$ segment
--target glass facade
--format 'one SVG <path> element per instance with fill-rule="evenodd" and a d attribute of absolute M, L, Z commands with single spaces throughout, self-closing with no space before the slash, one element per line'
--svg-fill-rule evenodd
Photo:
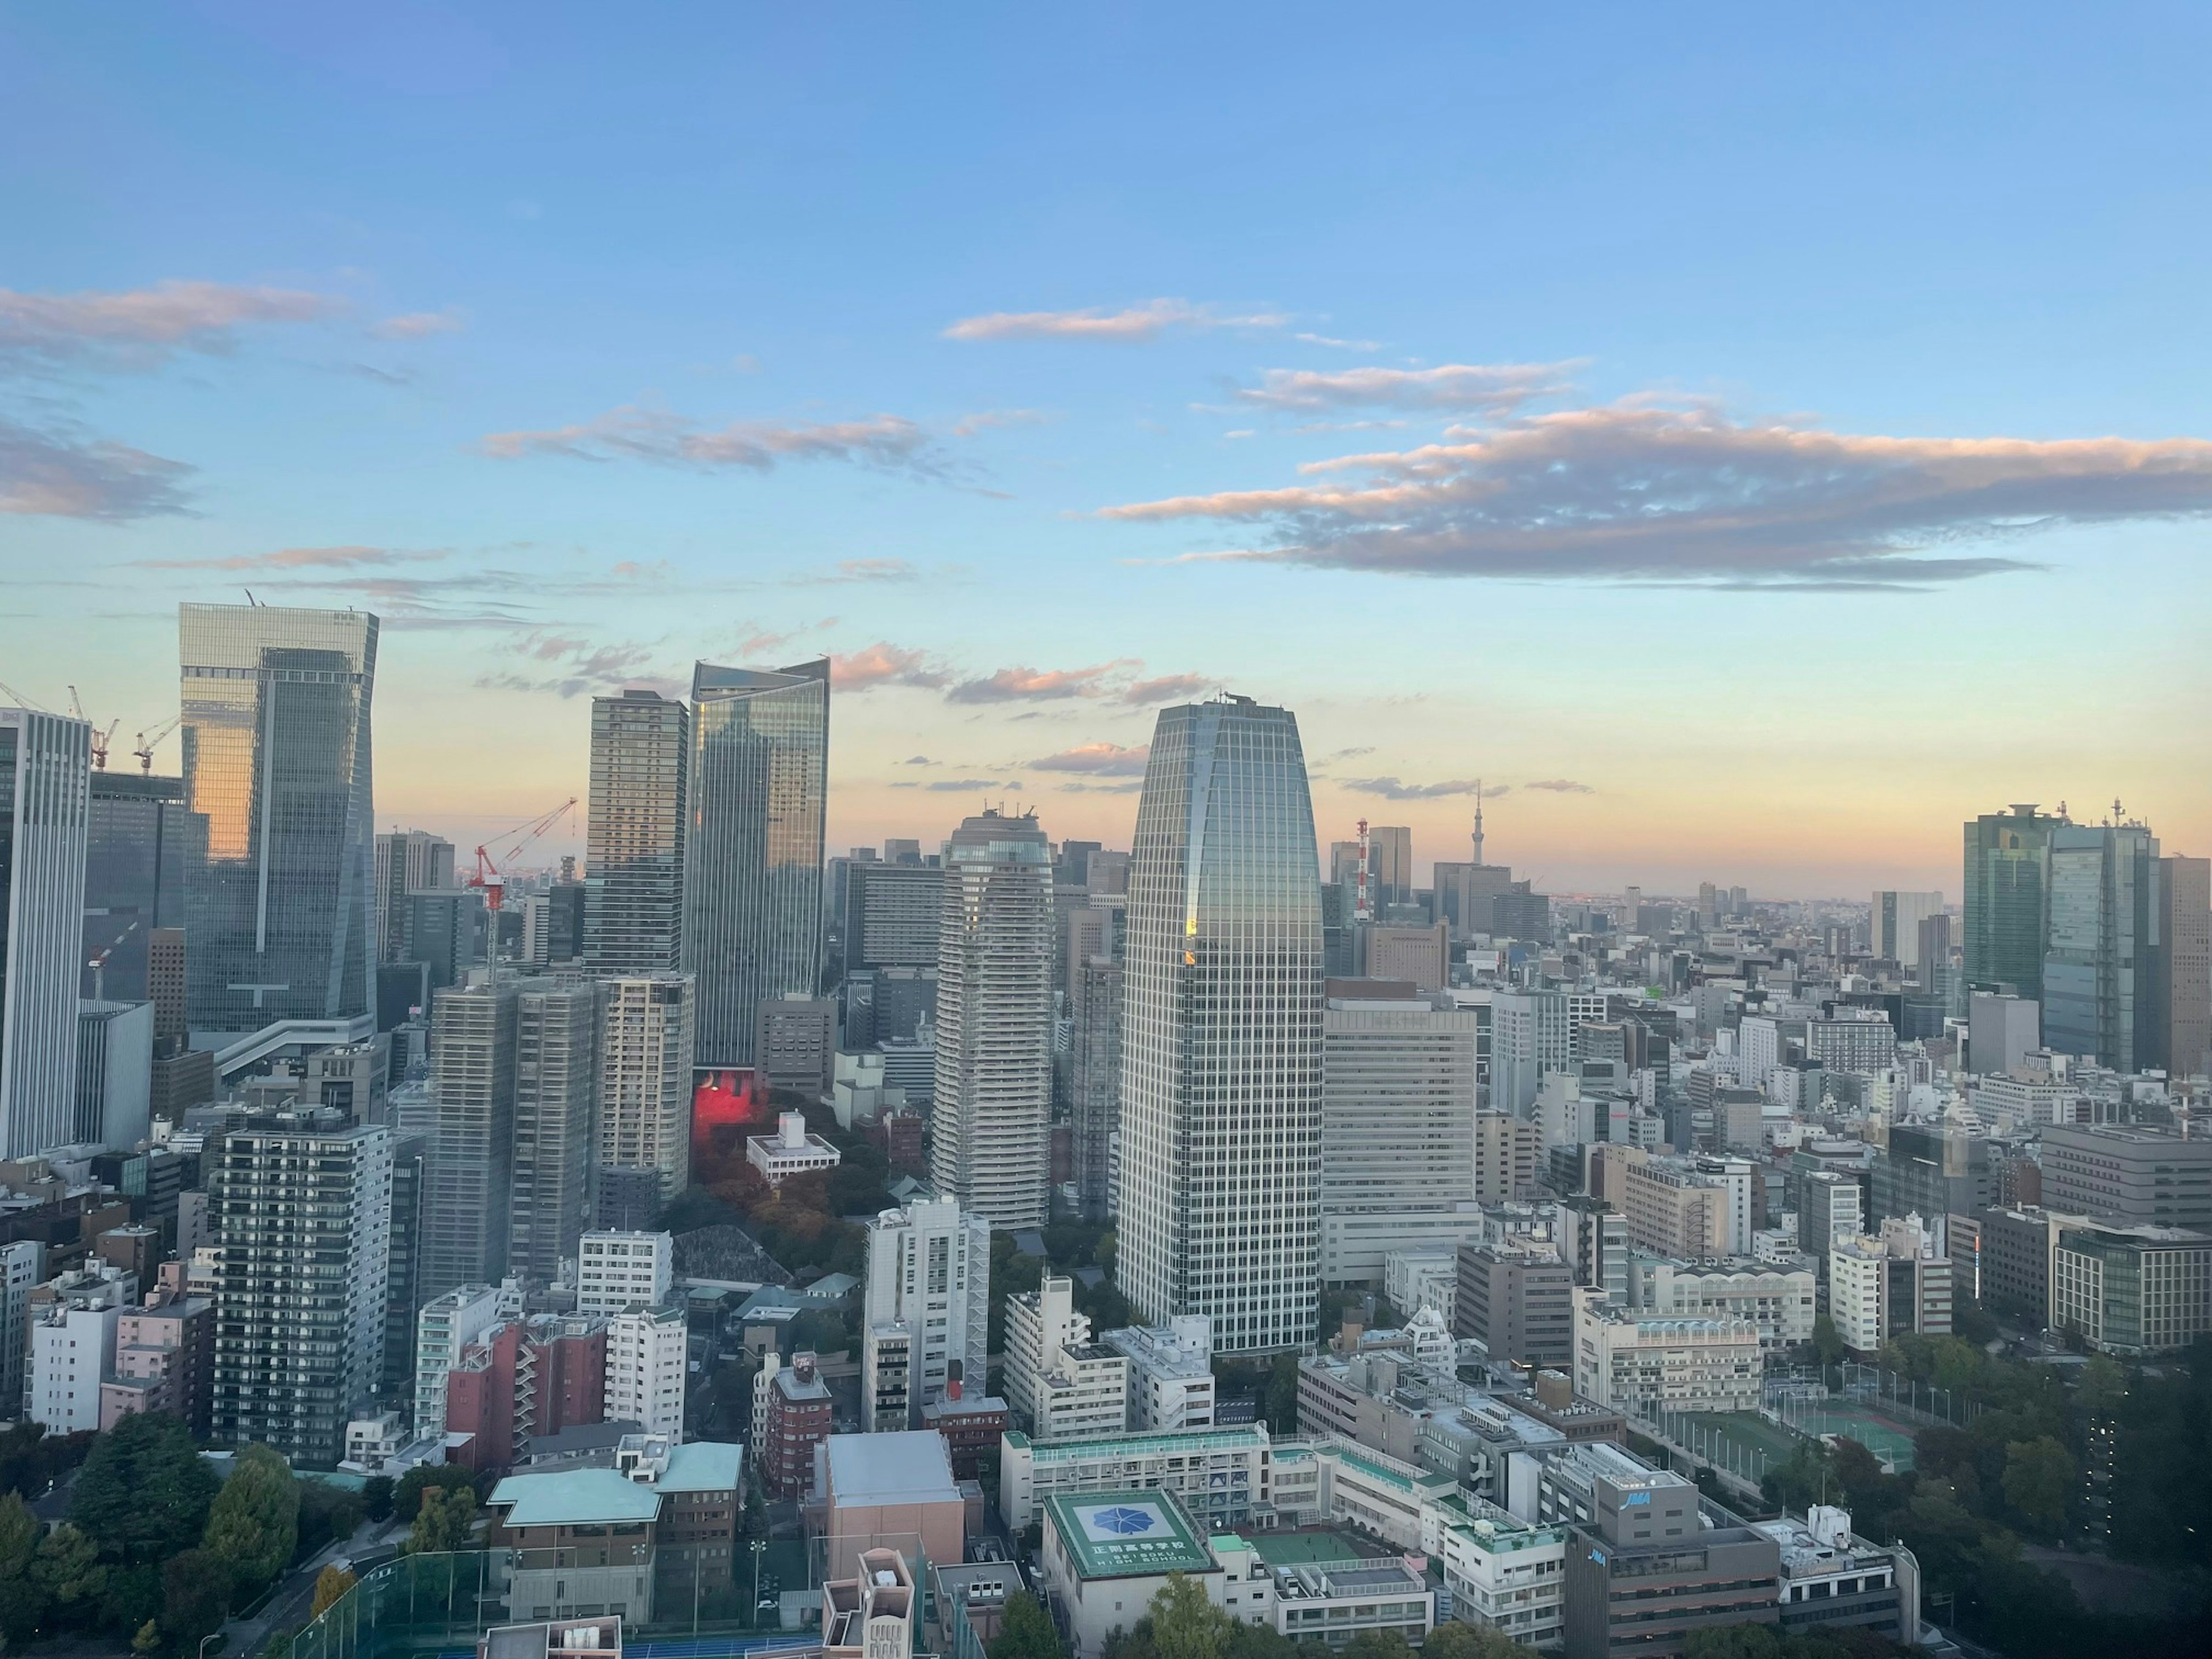
<path fill-rule="evenodd" d="M 150 1000 L 149 945 L 153 929 L 183 926 L 183 854 L 185 844 L 182 781 L 179 778 L 97 771 L 90 775 L 81 992 L 88 1000 Z"/>
<path fill-rule="evenodd" d="M 1318 866 L 1310 793 L 1296 719 L 1287 711 L 1236 697 L 1164 710 L 1158 720 L 1137 818 L 1130 870 L 1122 1050 L 1121 1276 L 1147 1323 L 1191 1312 L 1211 1316 L 1218 1352 L 1266 1352 L 1310 1344 L 1316 1316 L 1323 951 Z"/>
<path fill-rule="evenodd" d="M 829 663 L 823 659 L 775 672 L 735 669 L 699 662 L 695 670 L 684 890 L 683 951 L 684 967 L 696 980 L 696 1064 L 704 1068 L 751 1065 L 757 1012 L 763 1000 L 816 996 L 823 968 L 823 881 L 829 704 Z"/>
<path fill-rule="evenodd" d="M 380 621 L 368 612 L 188 604 L 180 606 L 181 732 L 186 825 L 187 1022 L 194 1034 L 247 1034 L 282 1020 L 344 1018 L 370 1013 L 374 948 L 370 718 Z"/>
<path fill-rule="evenodd" d="M 2043 1042 L 2051 1051 L 2086 1056 L 2116 1070 L 2130 1073 L 2161 1046 L 2161 1012 L 2153 996 L 2161 908 L 2156 893 L 2160 871 L 2159 842 L 2139 824 L 2062 827 L 2052 831 L 2048 848 L 2048 945 L 2043 969 Z"/>
<path fill-rule="evenodd" d="M 2045 884 L 2050 835 L 2065 820 L 2038 811 L 2033 804 L 2013 806 L 2008 812 L 1984 814 L 1964 826 L 1964 969 L 1968 985 L 2009 985 L 2023 998 L 2040 1001 L 2046 930 Z"/>
<path fill-rule="evenodd" d="M 32 710 L 0 709 L 0 1158 L 28 1158 L 72 1140 L 78 1049 L 78 957 L 82 922 L 91 727 L 84 722 Z"/>
<path fill-rule="evenodd" d="M 681 959 L 686 781 L 690 762 L 690 714 L 683 702 L 635 689 L 593 701 L 582 952 L 595 971 L 623 975 L 674 972 Z"/>

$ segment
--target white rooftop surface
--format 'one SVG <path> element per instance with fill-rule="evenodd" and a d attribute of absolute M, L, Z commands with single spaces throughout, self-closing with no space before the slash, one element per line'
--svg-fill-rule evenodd
<path fill-rule="evenodd" d="M 887 1504 L 962 1501 L 943 1437 L 932 1430 L 885 1433 L 833 1435 L 826 1441 L 830 1489 L 837 1504 Z"/>

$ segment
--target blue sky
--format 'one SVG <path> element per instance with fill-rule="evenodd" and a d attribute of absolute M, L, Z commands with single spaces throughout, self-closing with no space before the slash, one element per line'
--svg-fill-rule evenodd
<path fill-rule="evenodd" d="M 1462 855 L 1471 780 L 1488 781 L 1492 850 L 1560 890 L 1737 881 L 1772 895 L 1853 893 L 1876 883 L 1956 887 L 1958 820 L 2010 799 L 2127 800 L 2180 850 L 2208 851 L 2212 346 L 2201 8 L 1858 9 L 1813 18 L 1759 8 L 1115 9 L 367 7 L 15 8 L 0 23 L 0 680 L 138 730 L 174 710 L 174 602 L 190 597 L 368 605 L 388 619 L 379 695 L 379 817 L 474 838 L 581 791 L 588 693 L 683 678 L 693 656 L 766 663 L 836 657 L 832 843 L 941 834 L 985 793 L 1036 802 L 1048 832 L 1126 842 L 1140 750 L 1159 700 L 1224 684 L 1300 710 L 1325 836 L 1361 817 L 1414 824 L 1419 859 Z"/>

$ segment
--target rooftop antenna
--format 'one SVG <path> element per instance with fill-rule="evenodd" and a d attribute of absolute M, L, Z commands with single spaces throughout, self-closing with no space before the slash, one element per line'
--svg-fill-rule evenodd
<path fill-rule="evenodd" d="M 1483 786 L 1481 779 L 1477 779 L 1474 786 L 1475 805 L 1474 821 L 1473 838 L 1474 862 L 1479 866 L 1485 864 L 1483 807 Z"/>
<path fill-rule="evenodd" d="M 254 599 L 249 588 L 243 588 L 249 607 L 258 606 L 259 602 Z"/>

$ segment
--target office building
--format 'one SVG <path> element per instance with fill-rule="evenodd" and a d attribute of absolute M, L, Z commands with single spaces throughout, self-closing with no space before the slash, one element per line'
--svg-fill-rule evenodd
<path fill-rule="evenodd" d="M 624 976 L 671 974 L 681 968 L 688 775 L 691 763 L 690 714 L 683 702 L 634 688 L 592 702 L 582 946 L 583 957 L 597 973 Z"/>
<path fill-rule="evenodd" d="M 1920 927 L 1928 919 L 1943 914 L 1943 901 L 1942 892 L 1881 890 L 1874 893 L 1870 914 L 1869 949 L 1871 955 L 1909 969 L 1920 966 Z"/>
<path fill-rule="evenodd" d="M 1541 1247 L 1511 1243 L 1462 1245 L 1458 1250 L 1454 1335 L 1482 1342 L 1490 1360 L 1541 1366 L 1570 1364 L 1574 1356 L 1574 1281 L 1572 1271 L 1557 1254 Z"/>
<path fill-rule="evenodd" d="M 2033 804 L 2014 805 L 2006 812 L 1984 815 L 1965 824 L 1964 976 L 1970 987 L 2006 988 L 2032 1002 L 2043 1000 L 2043 970 L 2048 927 L 2048 854 L 2052 832 L 2068 823 L 2063 817 L 2040 813 Z"/>
<path fill-rule="evenodd" d="M 1211 1426 L 1216 1416 L 1216 1381 L 1212 1368 L 1211 1323 L 1202 1316 L 1180 1316 L 1164 1327 L 1129 1327 L 1105 1332 L 1100 1344 L 1128 1361 L 1127 1426 L 1133 1431 L 1149 1432 Z"/>
<path fill-rule="evenodd" d="M 1006 1302 L 1004 1385 L 1006 1400 L 1035 1443 L 1117 1433 L 1127 1427 L 1128 1361 L 1126 1356 L 1094 1340 L 1090 1319 L 1073 1310 L 1072 1279 L 1048 1275 L 1037 1291 L 1014 1294 Z"/>
<path fill-rule="evenodd" d="M 1967 1068 L 1976 1074 L 2003 1076 L 2025 1062 L 2028 1054 L 2041 1048 L 2040 1009 L 2038 1003 L 2008 994 L 1977 991 L 1969 995 Z"/>
<path fill-rule="evenodd" d="M 1828 1311 L 1842 1341 L 1855 1352 L 1871 1355 L 1894 1334 L 1949 1335 L 1952 1328 L 1952 1275 L 1950 1261 L 1938 1255 L 1933 1237 L 1914 1217 L 1890 1218 L 1879 1237 L 1844 1237 L 1831 1244 L 1828 1279 Z"/>
<path fill-rule="evenodd" d="M 612 1225 L 618 1219 L 609 1202 L 610 1189 L 649 1187 L 663 1205 L 680 1192 L 689 1181 L 695 1042 L 696 982 L 687 975 L 665 974 L 608 978 L 599 981 L 598 1144 L 593 1220 Z"/>
<path fill-rule="evenodd" d="M 576 1310 L 580 1314 L 610 1316 L 634 1306 L 657 1307 L 668 1299 L 672 1282 L 672 1236 L 665 1232 L 594 1231 L 583 1233 L 577 1249 Z"/>
<path fill-rule="evenodd" d="M 814 997 L 820 988 L 823 951 L 822 892 L 829 708 L 829 664 L 825 659 L 773 672 L 696 664 L 683 895 L 683 964 L 697 980 L 696 1063 L 703 1067 L 750 1066 L 759 1006 L 764 1000 Z"/>
<path fill-rule="evenodd" d="M 867 1428 L 875 1433 L 911 1428 L 921 1407 L 945 1394 L 955 1378 L 981 1395 L 986 1376 L 989 1291 L 989 1223 L 947 1200 L 918 1199 L 904 1209 L 884 1209 L 869 1224 L 863 1316 L 862 1398 Z"/>
<path fill-rule="evenodd" d="M 2096 1224 L 2059 1228 L 2051 1267 L 2051 1324 L 2075 1332 L 2100 1352 L 2136 1357 L 2184 1349 L 2212 1328 L 2212 1235 L 2165 1226 Z"/>
<path fill-rule="evenodd" d="M 76 1086 L 69 1142 L 127 1151 L 143 1143 L 149 1135 L 153 1066 L 155 1012 L 152 1003 L 79 1002 L 76 1038 Z"/>
<path fill-rule="evenodd" d="M 2087 1124 L 2054 1123 L 2042 1132 L 2042 1203 L 2049 1210 L 2112 1220 L 2124 1225 L 2155 1225 L 2212 1232 L 2212 1139 L 2184 1137 L 2171 1130 L 2144 1124 Z"/>
<path fill-rule="evenodd" d="M 380 623 L 370 612 L 187 604 L 179 607 L 183 780 L 193 844 L 186 868 L 187 1019 L 194 1035 L 248 1035 L 287 1020 L 344 1021 L 370 1014 L 374 956 L 371 714 Z"/>
<path fill-rule="evenodd" d="M 1000 1511 L 1010 1529 L 1024 1529 L 1036 1519 L 1040 1504 L 1055 1495 L 1090 1494 L 1127 1488 L 1170 1492 L 1200 1524 L 1217 1530 L 1249 1524 L 1255 1508 L 1272 1502 L 1274 1467 L 1271 1437 L 1264 1425 L 1255 1424 L 1145 1434 L 1133 1433 L 1040 1444 L 1021 1431 L 1008 1431 L 1000 1450 Z"/>
<path fill-rule="evenodd" d="M 1211 1317 L 1217 1352 L 1235 1354 L 1304 1346 L 1313 1339 L 1316 1300 L 1322 980 L 1319 902 L 1310 801 L 1296 721 L 1291 712 L 1231 697 L 1160 712 L 1139 805 L 1130 878 L 1121 1126 L 1123 1178 L 1117 1278 L 1148 1322 L 1196 1312 Z"/>
<path fill-rule="evenodd" d="M 84 922 L 91 727 L 88 723 L 27 709 L 0 708 L 0 1158 L 27 1158 L 75 1139 L 79 1012 L 79 952 Z"/>
<path fill-rule="evenodd" d="M 854 862 L 847 868 L 841 943 L 845 973 L 889 967 L 934 968 L 939 959 L 945 873 L 939 867 L 884 862 Z"/>
<path fill-rule="evenodd" d="M 2144 1057 L 2146 1065 L 2161 1066 L 2178 1078 L 2212 1076 L 2212 859 L 2169 855 L 2162 858 L 2158 890 L 2156 1009 L 2154 1015 L 2162 1039 L 2155 1052 Z"/>
<path fill-rule="evenodd" d="M 938 1191 L 1000 1228 L 1038 1225 L 1047 1218 L 1048 1182 L 1047 1132 L 1052 1091 L 1054 922 L 1049 844 L 1033 816 L 1007 817 L 988 809 L 963 822 L 946 845 L 939 959 L 932 1178 Z"/>
<path fill-rule="evenodd" d="M 1894 1122 L 1889 1127 L 1887 1147 L 1877 1152 L 1871 1166 L 1869 1217 L 1872 1221 L 1911 1213 L 1935 1219 L 1954 1214 L 1971 1215 L 1996 1201 L 1996 1176 L 1988 1139 L 1965 1127 L 1941 1124 Z"/>
<path fill-rule="evenodd" d="M 1779 1624 L 1780 1547 L 1767 1534 L 1743 1525 L 1706 1525 L 1700 1514 L 1697 1488 L 1680 1475 L 1651 1470 L 1620 1453 L 1621 1468 L 1596 1474 L 1590 1481 L 1592 1516 L 1571 1528 L 1565 1555 L 1564 1620 L 1566 1659 L 1607 1659 L 1627 1650 L 1656 1656 L 1680 1654 L 1689 1633 L 1718 1625 Z"/>
<path fill-rule="evenodd" d="M 592 1166 L 596 1154 L 597 1097 L 599 1080 L 597 993 L 588 983 L 526 979 L 519 982 L 516 1000 L 511 1207 L 507 1263 L 511 1271 L 548 1283 L 558 1279 L 562 1261 L 573 1257 L 588 1218 Z"/>
<path fill-rule="evenodd" d="M 1079 1204 L 1085 1219 L 1104 1220 L 1115 1213 L 1115 1196 L 1111 1178 L 1121 1114 L 1124 970 L 1121 957 L 1091 955 L 1071 965 L 1069 982 L 1070 1024 L 1069 1084 L 1073 1171 Z"/>
<path fill-rule="evenodd" d="M 2161 867 L 2158 840 L 2141 823 L 2060 827 L 2051 830 L 2048 848 L 2048 930 L 2041 995 L 2044 1045 L 2057 1053 L 2087 1057 L 2123 1074 L 2140 1069 L 2149 1055 L 2162 1050 L 2166 1011 L 2154 994 L 2159 982 L 2158 893 Z"/>
<path fill-rule="evenodd" d="M 1870 1074 L 1894 1066 L 1897 1056 L 1897 1031 L 1890 1020 L 1879 1013 L 1855 1018 L 1808 1020 L 1803 1030 L 1804 1063 L 1833 1073 Z"/>
<path fill-rule="evenodd" d="M 1686 1159 L 1642 1158 L 1629 1162 L 1623 1173 L 1620 1201 L 1632 1244 L 1654 1255 L 1685 1260 L 1711 1260 L 1736 1254 L 1735 1221 L 1738 1191 L 1726 1180 L 1710 1177 Z M 1747 1185 L 1749 1165 L 1742 1165 Z"/>
<path fill-rule="evenodd" d="M 1492 999 L 1491 1087 L 1487 1104 L 1493 1109 L 1523 1118 L 1529 1117 L 1546 1073 L 1570 1070 L 1571 1036 L 1567 994 L 1555 989 L 1538 988 L 1520 990 L 1499 989 Z"/>
<path fill-rule="evenodd" d="M 46 1301 L 30 1309 L 27 1387 L 21 1402 L 24 1419 L 41 1425 L 51 1436 L 95 1431 L 100 1427 L 102 1380 L 113 1371 L 118 1323 L 131 1301 L 136 1278 L 112 1269 L 66 1275 L 52 1286 Z"/>
<path fill-rule="evenodd" d="M 374 1398 L 383 1372 L 392 1205 L 392 1132 L 383 1126 L 351 1124 L 332 1108 L 254 1118 L 222 1139 L 209 1178 L 222 1250 L 213 1395 L 215 1433 L 222 1440 L 266 1443 L 303 1468 L 331 1468 L 344 1455 L 346 1426 L 356 1407 Z"/>
<path fill-rule="evenodd" d="M 1535 1194 L 1542 1146 L 1537 1124 L 1503 1111 L 1486 1110 L 1476 1113 L 1473 1121 L 1475 1163 L 1474 1198 L 1484 1203 L 1523 1201 Z"/>
<path fill-rule="evenodd" d="M 430 1099 L 434 1113 L 422 1231 L 421 1293 L 428 1298 L 473 1282 L 497 1283 L 508 1271 L 514 1197 L 519 983 L 510 977 L 440 990 L 434 999 Z"/>
<path fill-rule="evenodd" d="M 1372 825 L 1368 831 L 1372 885 L 1371 896 L 1377 913 L 1382 914 L 1388 906 L 1412 903 L 1413 892 L 1413 864 L 1411 828 L 1407 826 Z"/>
<path fill-rule="evenodd" d="M 1495 933 L 1495 901 L 1512 891 L 1513 881 L 1510 866 L 1440 860 L 1434 867 L 1433 886 L 1439 920 L 1450 927 L 1455 939 L 1467 939 Z"/>
<path fill-rule="evenodd" d="M 1759 1405 L 1763 1363 L 1759 1328 L 1749 1318 L 1656 1316 L 1607 1304 L 1593 1291 L 1577 1291 L 1573 1316 L 1573 1393 L 1592 1403 L 1633 1416 L 1653 1416 L 1660 1411 L 1703 1413 L 1755 1412 Z"/>
<path fill-rule="evenodd" d="M 1376 981 L 1408 982 L 1417 992 L 1438 993 L 1449 985 L 1449 939 L 1448 925 L 1440 922 L 1433 927 L 1375 925 L 1366 928 L 1365 970 L 1367 977 Z"/>
<path fill-rule="evenodd" d="M 1328 981 L 1323 1016 L 1320 1203 L 1322 1214 L 1447 1210 L 1477 1197 L 1475 1011 L 1438 1006 L 1409 983 L 1370 979 Z"/>
<path fill-rule="evenodd" d="M 392 1187 L 384 1349 L 378 1395 L 399 1407 L 404 1419 L 411 1416 L 417 1312 L 424 1299 L 421 1292 L 421 1233 L 422 1209 L 428 1197 L 430 1133 L 393 1126 L 392 1146 Z M 192 1194 L 180 1194 L 177 1249 L 179 1257 L 189 1261 L 185 1206 Z"/>
<path fill-rule="evenodd" d="M 1626 1305 L 1629 1294 L 1631 1245 L 1626 1216 L 1606 1199 L 1577 1194 L 1560 1201 L 1555 1231 L 1559 1253 L 1571 1268 L 1576 1285 L 1600 1290 L 1609 1301 Z"/>
<path fill-rule="evenodd" d="M 1756 1328 L 1760 1347 L 1767 1353 L 1778 1353 L 1812 1339 L 1819 1283 L 1814 1267 L 1738 1259 L 1718 1262 L 1684 1262 L 1637 1254 L 1630 1258 L 1627 1306 L 1643 1319 L 1708 1319 L 1750 1323 Z"/>
<path fill-rule="evenodd" d="M 181 929 L 184 919 L 184 860 L 186 840 L 182 778 L 94 770 L 88 775 L 81 994 L 90 1000 L 145 1001 L 152 1000 L 151 943 L 157 929 Z"/>
<path fill-rule="evenodd" d="M 1854 1175 L 1837 1170 L 1811 1170 L 1802 1175 L 1798 1206 L 1798 1247 L 1818 1264 L 1820 1271 L 1825 1273 L 1829 1250 L 1836 1241 L 1862 1234 L 1868 1225 L 1863 1185 Z"/>
<path fill-rule="evenodd" d="M 611 1316 L 607 1321 L 605 1400 L 607 1421 L 638 1423 L 646 1433 L 667 1435 L 680 1440 L 684 1434 L 689 1334 L 683 1308 L 631 1306 Z"/>
<path fill-rule="evenodd" d="M 768 1089 L 793 1093 L 810 1102 L 826 1100 L 831 1091 L 837 1048 L 837 1004 L 830 999 L 786 998 L 764 1000 L 759 1006 L 755 1047 L 755 1069 L 757 1083 Z"/>
<path fill-rule="evenodd" d="M 451 842 L 428 831 L 396 830 L 374 836 L 374 907 L 378 931 L 378 963 L 382 963 L 409 959 L 410 925 L 406 901 L 410 893 L 456 888 L 455 849 Z"/>

